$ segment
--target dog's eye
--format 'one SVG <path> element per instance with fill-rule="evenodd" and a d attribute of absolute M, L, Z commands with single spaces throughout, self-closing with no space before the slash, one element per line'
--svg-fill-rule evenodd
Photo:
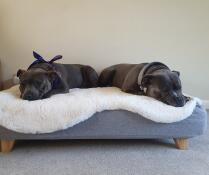
<path fill-rule="evenodd" d="M 41 85 L 42 87 L 42 82 L 36 81 L 32 84 L 38 89 L 40 89 Z"/>

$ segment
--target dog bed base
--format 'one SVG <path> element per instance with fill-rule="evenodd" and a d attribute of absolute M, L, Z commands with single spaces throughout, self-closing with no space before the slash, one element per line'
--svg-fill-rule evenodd
<path fill-rule="evenodd" d="M 131 112 L 123 110 L 104 111 L 96 114 L 89 119 L 70 128 L 52 133 L 44 134 L 27 134 L 19 133 L 0 127 L 0 132 L 1 148 L 2 152 L 9 152 L 13 147 L 16 140 L 47 140 L 70 139 L 174 139 L 177 148 L 182 149 L 187 149 L 187 139 L 193 137 L 203 134 L 207 127 L 207 113 L 203 107 L 199 105 L 197 105 L 191 116 L 184 120 L 179 122 L 167 124 L 163 123 L 157 123 Z"/>

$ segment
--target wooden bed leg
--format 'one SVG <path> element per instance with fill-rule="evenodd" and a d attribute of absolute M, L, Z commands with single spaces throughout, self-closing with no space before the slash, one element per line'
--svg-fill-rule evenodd
<path fill-rule="evenodd" d="M 12 148 L 13 149 L 15 142 L 15 140 L 1 140 L 1 145 L 0 143 L 1 147 L 1 152 L 3 153 L 7 153 L 11 152 Z"/>
<path fill-rule="evenodd" d="M 181 150 L 187 150 L 188 148 L 188 140 L 184 138 L 174 138 L 174 141 L 177 148 Z"/>

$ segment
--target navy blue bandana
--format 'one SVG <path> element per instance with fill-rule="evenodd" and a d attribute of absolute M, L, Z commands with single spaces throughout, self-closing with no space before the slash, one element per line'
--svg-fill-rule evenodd
<path fill-rule="evenodd" d="M 41 63 L 46 63 L 50 65 L 52 65 L 52 63 L 60 59 L 62 59 L 62 56 L 60 55 L 58 55 L 53 58 L 49 61 L 46 61 L 44 58 L 34 51 L 33 50 L 33 55 L 36 60 L 28 67 L 28 69 L 32 67 L 33 65 Z"/>
<path fill-rule="evenodd" d="M 33 50 L 33 55 L 36 60 L 27 68 L 29 69 L 33 66 L 37 64 L 43 63 L 47 63 L 49 65 L 50 69 L 51 69 L 56 72 L 57 72 L 58 77 L 59 77 L 59 73 L 58 73 L 53 65 L 54 62 L 60 59 L 62 59 L 62 56 L 60 55 L 58 55 L 53 58 L 49 61 L 46 61 L 44 58 L 34 51 Z M 60 78 L 56 78 L 58 79 L 54 80 L 52 85 L 54 89 L 58 87 L 60 83 Z"/>

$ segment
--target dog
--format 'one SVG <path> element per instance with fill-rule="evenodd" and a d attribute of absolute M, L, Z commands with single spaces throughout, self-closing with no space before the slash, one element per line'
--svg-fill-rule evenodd
<path fill-rule="evenodd" d="M 105 87 L 112 86 L 120 88 L 122 91 L 133 94 L 141 95 L 145 95 L 151 97 L 164 103 L 176 107 L 180 107 L 184 106 L 188 98 L 182 94 L 182 87 L 181 82 L 179 77 L 180 73 L 177 71 L 171 71 L 165 64 L 158 62 L 151 62 L 153 63 L 131 64 L 122 64 L 114 65 L 103 70 L 99 77 L 99 87 Z"/>
<path fill-rule="evenodd" d="M 45 61 L 40 55 L 35 52 L 32 53 L 37 60 L 31 64 L 27 70 L 23 70 L 21 69 L 17 71 L 17 77 L 19 77 L 20 82 L 20 86 L 19 86 L 21 94 L 21 98 L 25 100 L 30 100 L 28 101 L 43 99 L 47 98 L 55 94 L 68 93 L 69 89 L 76 88 L 88 88 L 97 87 L 98 83 L 98 75 L 96 71 L 91 67 L 86 65 L 72 64 L 63 64 L 53 63 L 54 61 L 63 58 L 59 55 L 55 57 L 49 62 Z"/>

